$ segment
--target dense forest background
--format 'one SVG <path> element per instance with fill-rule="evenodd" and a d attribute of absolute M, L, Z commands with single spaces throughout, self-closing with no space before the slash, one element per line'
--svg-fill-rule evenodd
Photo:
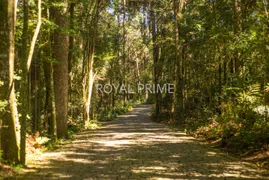
<path fill-rule="evenodd" d="M 253 149 L 268 147 L 269 133 L 268 105 L 269 101 L 269 27 L 268 0 L 114 0 L 109 1 L 103 0 L 0 0 L 0 116 L 1 158 L 6 161 L 24 164 L 27 146 L 27 138 L 38 133 L 54 141 L 58 138 L 68 138 L 74 131 L 90 128 L 95 122 L 110 120 L 127 111 L 134 103 L 154 103 L 153 117 L 158 121 L 177 124 L 193 134 L 218 142 L 221 147 L 231 147 L 237 151 L 246 152 Z M 125 93 L 101 93 L 96 91 L 95 84 L 130 84 L 135 89 L 139 83 L 146 84 L 174 84 L 175 93 L 149 93 L 145 91 L 133 94 Z"/>

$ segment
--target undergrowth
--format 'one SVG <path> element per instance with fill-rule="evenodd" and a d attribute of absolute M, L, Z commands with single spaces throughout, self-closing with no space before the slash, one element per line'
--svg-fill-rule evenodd
<path fill-rule="evenodd" d="M 184 130 L 188 133 L 196 137 L 204 138 L 204 139 L 229 153 L 235 154 L 244 157 L 250 156 L 258 152 L 264 151 L 269 152 L 269 107 L 265 102 L 264 97 L 264 93 L 259 85 L 254 84 L 243 88 L 227 88 L 223 90 L 222 103 L 215 108 L 209 108 L 207 104 L 199 103 L 199 107 L 190 102 L 186 102 L 186 108 L 182 119 L 178 118 L 175 114 L 170 115 L 168 110 L 163 109 L 158 119 L 158 121 L 164 122 L 168 124 L 172 124 Z M 152 116 L 155 116 L 154 112 Z"/>

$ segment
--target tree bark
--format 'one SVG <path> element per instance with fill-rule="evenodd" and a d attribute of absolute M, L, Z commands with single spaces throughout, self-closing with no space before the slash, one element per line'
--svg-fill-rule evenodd
<path fill-rule="evenodd" d="M 21 106 L 22 112 L 22 114 L 20 122 L 21 124 L 21 129 L 20 158 L 20 162 L 25 165 L 25 159 L 26 153 L 25 148 L 26 150 L 26 126 L 27 118 L 29 115 L 29 92 L 28 94 L 29 81 L 28 76 L 29 78 L 29 73 L 32 61 L 32 59 L 37 39 L 41 26 L 41 0 L 38 0 L 38 20 L 36 28 L 31 42 L 29 51 L 28 55 L 24 52 L 23 55 L 21 66 L 22 71 L 21 98 L 22 108 Z M 23 40 L 23 47 L 22 51 L 28 52 L 27 49 L 27 40 L 25 36 L 27 36 L 28 24 L 28 1 L 26 0 L 24 2 L 24 11 L 26 16 L 24 20 Z"/>
<path fill-rule="evenodd" d="M 34 134 L 38 131 L 40 131 L 41 117 L 41 104 L 42 104 L 40 92 L 42 88 L 40 80 L 41 82 L 40 64 L 39 59 L 41 59 L 41 51 L 37 52 L 33 60 L 33 62 L 31 68 L 31 73 L 30 71 L 31 77 L 31 97 L 32 103 L 31 107 L 32 111 L 32 133 Z"/>
<path fill-rule="evenodd" d="M 95 6 L 95 8 L 93 12 L 93 17 L 90 24 L 89 29 L 89 43 L 88 50 L 89 54 L 87 66 L 87 74 L 84 87 L 84 105 L 83 116 L 84 122 L 84 126 L 86 129 L 90 120 L 91 99 L 92 95 L 93 88 L 93 84 L 95 79 L 94 68 L 93 70 L 94 59 L 95 47 L 95 43 L 97 32 L 98 21 L 100 9 L 99 5 L 100 1 L 98 0 L 97 0 Z"/>
<path fill-rule="evenodd" d="M 184 1 L 182 0 L 174 0 L 174 10 L 175 22 L 174 26 L 175 32 L 175 51 L 176 49 L 175 56 L 175 69 L 174 67 L 175 73 L 175 91 L 173 96 L 174 106 L 172 109 L 175 113 L 174 112 L 175 117 L 182 117 L 182 113 L 184 110 L 184 89 L 183 76 L 184 66 L 183 68 L 184 62 L 183 64 L 184 56 L 184 51 L 180 44 L 179 40 L 180 34 L 179 29 L 180 31 L 180 21 L 182 17 L 182 13 L 184 5 Z M 180 56 L 180 50 L 182 54 L 181 59 Z M 182 48 L 182 51 L 180 49 Z"/>
<path fill-rule="evenodd" d="M 52 78 L 52 65 L 50 62 L 46 62 L 44 59 L 43 63 L 45 82 L 46 91 L 45 106 L 45 123 L 48 124 L 47 130 L 48 129 L 48 136 L 54 138 L 56 130 L 56 117 L 53 110 L 53 101 L 54 101 L 52 93 L 53 95 L 54 91 L 53 93 Z"/>
<path fill-rule="evenodd" d="M 241 10 L 240 5 L 240 0 L 234 0 L 233 13 L 233 32 L 235 37 L 237 36 L 240 30 L 240 14 Z M 231 61 L 231 73 L 237 73 L 238 76 L 238 74 L 240 64 L 238 56 L 238 52 L 235 50 L 233 54 L 233 57 Z"/>
<path fill-rule="evenodd" d="M 154 8 L 155 8 L 154 2 L 153 2 L 149 5 L 151 6 L 150 9 L 151 25 L 152 40 L 153 44 L 153 54 L 154 72 L 154 83 L 156 88 L 159 82 L 159 78 L 158 76 L 159 72 L 158 68 L 159 56 L 159 46 L 157 40 L 157 29 L 158 27 L 156 25 L 156 13 Z M 159 93 L 155 93 L 155 114 L 156 118 L 158 118 L 160 114 L 160 106 Z"/>
<path fill-rule="evenodd" d="M 69 48 L 68 61 L 68 65 L 69 83 L 69 94 L 70 110 L 71 110 L 69 115 L 70 115 L 71 118 L 73 118 L 73 109 L 72 92 L 72 75 L 73 77 L 72 68 L 73 62 L 74 42 L 73 31 L 72 33 L 69 37 Z M 74 19 L 75 3 L 71 3 L 69 8 L 70 22 L 70 29 L 73 30 L 74 30 Z"/>
<path fill-rule="evenodd" d="M 21 51 L 22 53 L 21 61 L 22 77 L 21 85 L 20 89 L 21 93 L 20 99 L 21 97 L 21 113 L 22 115 L 20 119 L 20 123 L 21 127 L 20 132 L 21 139 L 20 140 L 20 150 L 21 148 L 20 159 L 21 163 L 24 164 L 25 162 L 25 158 L 26 138 L 26 126 L 27 116 L 27 112 L 29 112 L 29 80 L 28 75 L 26 72 L 27 70 L 26 63 L 27 65 L 28 39 L 28 0 L 24 0 L 23 3 L 23 9 L 24 15 L 23 24 L 22 43 L 22 47 Z"/>
<path fill-rule="evenodd" d="M 124 0 L 122 1 L 123 5 L 123 25 L 122 23 L 123 27 L 122 27 L 123 29 L 123 84 L 125 87 L 126 83 L 126 43 L 127 39 L 126 26 L 126 0 Z M 127 98 L 127 94 L 124 90 L 123 98 L 124 106 L 126 106 Z"/>
<path fill-rule="evenodd" d="M 1 85 L 0 94 L 0 99 L 5 101 L 5 107 L 4 111 L 0 112 L 0 118 L 3 122 L 2 126 L 6 126 L 2 129 L 1 145 L 3 151 L 3 155 L 2 158 L 8 162 L 13 162 L 18 163 L 18 145 L 16 135 L 17 108 L 16 103 L 14 85 L 14 55 L 15 37 L 14 32 L 15 16 L 14 12 L 15 8 L 15 0 L 0 0 L 0 17 L 1 15 L 0 24 L 0 75 L 0 81 L 2 81 L 3 85 Z"/>
<path fill-rule="evenodd" d="M 52 36 L 49 28 L 48 32 L 43 32 L 43 35 L 44 41 L 48 41 L 47 42 L 43 49 L 43 54 L 42 58 L 45 58 L 42 60 L 43 64 L 44 74 L 46 93 L 44 111 L 45 118 L 44 123 L 44 128 L 47 128 L 48 136 L 54 139 L 55 139 L 56 135 L 56 119 L 55 108 L 54 104 L 55 104 L 54 98 L 53 77 L 53 72 L 52 74 L 53 69 L 53 65 L 50 59 L 52 58 L 52 48 L 51 50 L 52 44 L 52 39 L 51 41 Z M 51 17 L 50 12 L 48 8 L 45 8 L 43 12 L 45 17 L 51 21 Z"/>
<path fill-rule="evenodd" d="M 65 7 L 60 9 L 61 8 L 53 8 L 54 18 L 55 24 L 60 27 L 55 30 L 54 35 L 53 53 L 53 57 L 56 61 L 53 72 L 54 78 L 55 105 L 56 109 L 57 132 L 57 138 L 67 138 L 67 132 L 68 110 L 68 87 L 69 89 L 68 80 L 68 63 L 69 41 L 69 35 L 59 28 L 68 28 L 68 20 L 64 17 L 67 12 L 67 1 L 64 1 Z"/>

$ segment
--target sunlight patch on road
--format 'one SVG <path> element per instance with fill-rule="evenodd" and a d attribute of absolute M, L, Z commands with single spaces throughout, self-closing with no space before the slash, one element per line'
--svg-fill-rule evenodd
<path fill-rule="evenodd" d="M 122 145 L 124 145 L 137 144 L 133 141 L 127 140 L 117 140 L 111 141 L 113 140 L 109 141 L 103 141 L 105 140 L 101 141 L 98 141 L 94 140 L 96 141 L 91 141 L 91 142 L 99 144 L 103 144 L 101 146 L 103 145 L 109 147 L 118 147 Z"/>
<path fill-rule="evenodd" d="M 120 115 L 119 117 L 127 118 L 130 117 L 137 117 L 137 115 L 133 115 L 128 114 L 124 115 Z"/>
<path fill-rule="evenodd" d="M 156 171 L 163 171 L 167 170 L 167 167 L 157 166 L 153 166 L 147 167 L 143 166 L 141 167 L 140 167 L 136 169 L 132 169 L 132 172 L 137 173 L 142 173 L 140 172 L 145 173 L 152 173 Z"/>
<path fill-rule="evenodd" d="M 122 145 L 126 145 L 133 144 L 135 143 L 128 140 L 117 140 L 115 141 L 108 141 L 103 143 L 107 146 L 113 146 L 111 147 Z"/>
<path fill-rule="evenodd" d="M 209 156 L 214 156 L 218 154 L 215 152 L 206 152 L 206 155 Z"/>

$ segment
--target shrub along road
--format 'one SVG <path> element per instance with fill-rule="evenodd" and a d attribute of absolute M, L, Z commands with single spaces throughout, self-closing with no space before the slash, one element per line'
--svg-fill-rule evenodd
<path fill-rule="evenodd" d="M 75 136 L 74 140 L 70 143 L 53 152 L 46 152 L 32 162 L 18 179 L 111 179 L 269 179 L 269 175 L 266 171 L 258 169 L 253 165 L 228 156 L 206 145 L 201 144 L 193 138 L 182 132 L 177 132 L 173 131 L 162 124 L 155 123 L 150 119 L 149 115 L 152 110 L 151 106 L 147 105 L 138 105 L 130 112 L 117 118 L 117 120 L 106 123 L 99 129 L 95 130 L 85 131 Z"/>

